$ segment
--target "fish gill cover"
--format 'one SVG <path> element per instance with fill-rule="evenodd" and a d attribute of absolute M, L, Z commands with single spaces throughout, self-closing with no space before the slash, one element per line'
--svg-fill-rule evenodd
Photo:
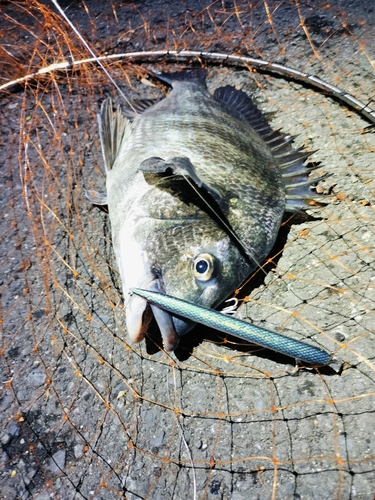
<path fill-rule="evenodd" d="M 342 369 L 294 369 L 289 358 L 199 327 L 182 339 L 177 356 L 162 351 L 156 339 L 131 346 L 126 336 L 120 284 L 111 244 L 108 215 L 86 202 L 85 190 L 103 188 L 105 179 L 96 119 L 102 100 L 110 95 L 121 104 L 121 98 L 99 65 L 90 63 L 57 69 L 92 56 L 51 3 L 27 2 L 1 2 L 1 85 L 39 71 L 38 75 L 1 91 L 0 298 L 2 391 L 0 396 L 1 498 L 200 499 L 371 498 L 374 492 L 375 471 L 374 260 L 374 160 L 375 134 L 360 115 L 310 87 L 267 73 L 207 61 L 209 90 L 231 83 L 251 94 L 264 113 L 272 112 L 271 125 L 287 134 L 298 135 L 294 144 L 315 152 L 311 159 L 321 163 L 316 175 L 334 173 L 317 187 L 333 196 L 323 207 L 312 207 L 307 217 L 293 215 L 286 219 L 263 271 L 257 270 L 241 293 L 239 317 L 335 353 Z M 65 3 L 66 13 L 98 55 L 149 50 L 194 50 L 246 55 L 286 65 L 317 76 L 371 104 L 375 94 L 374 63 L 375 15 L 371 2 L 227 1 L 205 2 L 181 2 Z M 173 71 L 202 61 L 197 57 L 182 61 L 171 58 L 136 62 L 125 58 L 102 63 L 128 98 L 157 98 L 164 95 L 164 88 L 151 86 L 146 76 L 149 68 Z"/>

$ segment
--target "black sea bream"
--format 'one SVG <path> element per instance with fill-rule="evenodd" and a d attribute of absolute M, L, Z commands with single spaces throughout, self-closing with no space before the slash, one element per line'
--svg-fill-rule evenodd
<path fill-rule="evenodd" d="M 309 154 L 289 147 L 292 139 L 272 130 L 264 117 L 245 93 L 230 86 L 218 88 L 211 97 L 205 85 L 206 74 L 204 70 L 160 75 L 173 87 L 168 97 L 148 107 L 145 101 L 133 106 L 140 111 L 125 110 L 127 118 L 119 110 L 113 111 L 112 101 L 108 99 L 103 103 L 100 116 L 100 134 L 106 170 L 107 203 L 111 222 L 113 245 L 122 281 L 126 312 L 127 329 L 131 340 L 136 343 L 143 339 L 153 315 L 160 329 L 165 350 L 174 350 L 179 338 L 195 325 L 149 304 L 142 298 L 128 293 L 130 288 L 139 288 L 162 292 L 213 309 L 232 293 L 269 253 L 275 241 L 284 211 L 304 208 L 306 200 L 314 197 L 308 176 L 311 170 L 302 164 Z"/>

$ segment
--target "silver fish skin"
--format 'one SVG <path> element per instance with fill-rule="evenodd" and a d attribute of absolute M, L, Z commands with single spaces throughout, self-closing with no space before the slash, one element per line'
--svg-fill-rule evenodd
<path fill-rule="evenodd" d="M 103 103 L 99 119 L 100 137 L 106 169 L 106 190 L 114 250 L 122 282 L 125 301 L 127 329 L 132 342 L 143 340 L 153 315 L 161 332 L 165 350 L 175 350 L 180 337 L 194 326 L 194 322 L 181 319 L 153 305 L 149 306 L 144 298 L 129 294 L 130 289 L 137 288 L 164 293 L 209 308 L 214 308 L 242 283 L 270 251 L 275 241 L 285 208 L 296 210 L 304 207 L 305 200 L 315 196 L 309 191 L 311 182 L 305 176 L 311 171 L 302 164 L 309 154 L 291 149 L 289 144 L 292 139 L 272 130 L 264 117 L 245 93 L 229 86 L 217 89 L 212 97 L 205 85 L 205 71 L 160 76 L 172 85 L 172 90 L 167 97 L 148 107 L 149 103 L 136 103 L 136 113 L 130 109 L 125 110 L 128 119 L 107 100 Z"/>

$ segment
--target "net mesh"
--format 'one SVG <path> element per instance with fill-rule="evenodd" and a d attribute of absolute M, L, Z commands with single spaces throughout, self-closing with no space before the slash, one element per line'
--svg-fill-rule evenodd
<path fill-rule="evenodd" d="M 292 216 L 283 222 L 278 241 L 266 264 L 267 275 L 257 270 L 246 286 L 238 316 L 334 352 L 342 368 L 296 369 L 289 358 L 198 327 L 186 340 L 177 354 L 168 354 L 150 340 L 136 345 L 128 344 L 121 301 L 121 287 L 111 245 L 108 213 L 91 206 L 84 195 L 86 189 L 104 189 L 105 179 L 95 116 L 107 94 L 122 100 L 100 66 L 90 63 L 45 72 L 1 91 L 0 126 L 1 159 L 0 306 L 2 389 L 1 398 L 1 498 L 69 498 L 126 499 L 150 498 L 249 499 L 371 498 L 374 493 L 374 398 L 375 392 L 374 305 L 374 133 L 361 116 L 312 88 L 274 75 L 207 62 L 209 89 L 231 83 L 251 93 L 262 111 L 272 112 L 271 125 L 297 137 L 295 144 L 316 151 L 312 158 L 321 164 L 318 171 L 334 173 L 318 187 L 333 196 L 325 206 L 311 209 L 308 217 Z M 374 64 L 374 13 L 370 2 L 272 1 L 195 1 L 182 2 L 106 3 L 94 6 L 89 2 L 70 5 L 65 12 L 98 55 L 147 50 L 201 50 L 245 54 L 290 66 L 322 78 L 370 104 L 375 95 Z M 27 2 L 1 2 L 0 59 L 3 64 L 1 85 L 44 68 L 91 57 L 84 45 L 51 4 L 32 0 Z M 165 92 L 145 79 L 150 68 L 178 69 L 182 62 L 162 59 L 140 63 L 125 59 L 102 62 L 126 97 L 158 98 Z M 200 62 L 192 59 L 183 65 Z"/>

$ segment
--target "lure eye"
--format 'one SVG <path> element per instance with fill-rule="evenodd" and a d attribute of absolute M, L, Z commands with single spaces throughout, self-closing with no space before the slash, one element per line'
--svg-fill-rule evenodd
<path fill-rule="evenodd" d="M 214 277 L 216 268 L 215 263 L 216 259 L 213 255 L 206 253 L 202 253 L 195 258 L 193 262 L 193 268 L 194 276 L 197 280 L 205 282 L 213 278 Z"/>

